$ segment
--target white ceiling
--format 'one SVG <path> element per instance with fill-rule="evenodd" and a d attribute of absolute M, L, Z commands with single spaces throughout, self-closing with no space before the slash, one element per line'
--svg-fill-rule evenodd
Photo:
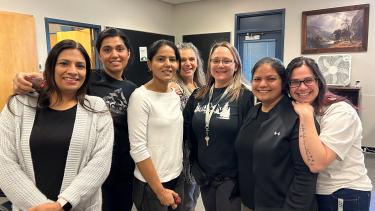
<path fill-rule="evenodd" d="M 185 3 L 194 2 L 201 1 L 203 0 L 160 0 L 160 1 L 175 5 Z"/>

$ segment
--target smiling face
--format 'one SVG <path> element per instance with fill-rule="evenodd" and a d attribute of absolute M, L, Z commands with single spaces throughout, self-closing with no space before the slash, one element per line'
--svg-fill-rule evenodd
<path fill-rule="evenodd" d="M 289 91 L 292 98 L 298 102 L 303 102 L 312 104 L 317 97 L 319 93 L 319 88 L 318 83 L 315 79 L 310 85 L 306 85 L 305 83 L 301 82 L 299 86 L 297 87 L 290 87 Z M 315 76 L 312 71 L 308 66 L 304 65 L 301 66 L 294 69 L 293 69 L 290 77 L 290 81 L 297 80 L 301 81 L 305 80 L 306 79 L 315 78 Z"/>
<path fill-rule="evenodd" d="M 77 49 L 66 49 L 61 52 L 58 57 L 56 63 L 55 68 L 54 79 L 57 86 L 63 95 L 66 94 L 75 94 L 80 87 L 81 87 L 85 80 L 86 74 L 86 63 L 84 58 L 81 52 Z"/>
<path fill-rule="evenodd" d="M 212 76 L 215 80 L 215 87 L 220 88 L 218 87 L 223 87 L 228 86 L 230 82 L 233 78 L 234 73 L 237 71 L 237 66 L 234 61 L 234 58 L 231 52 L 228 48 L 222 46 L 218 46 L 212 53 L 210 57 L 210 72 Z"/>
<path fill-rule="evenodd" d="M 163 45 L 158 49 L 156 53 L 153 57 L 151 61 L 148 61 L 148 66 L 152 73 L 153 77 L 153 79 L 162 83 L 169 83 L 169 82 L 173 77 L 176 73 L 176 71 L 178 67 L 178 63 L 174 49 L 167 45 Z"/>
<path fill-rule="evenodd" d="M 252 82 L 252 91 L 259 101 L 261 101 L 263 106 L 273 107 L 282 97 L 282 81 L 276 70 L 268 63 L 264 63 L 259 66 L 254 72 Z"/>
<path fill-rule="evenodd" d="M 121 77 L 123 72 L 127 65 L 129 60 L 130 52 L 126 47 L 123 40 L 118 36 L 114 36 L 116 37 L 108 37 L 104 39 L 103 40 L 100 49 L 99 55 L 104 67 L 105 72 L 115 79 L 121 80 Z"/>
<path fill-rule="evenodd" d="M 193 79 L 194 75 L 194 74 L 197 69 L 198 64 L 197 63 L 197 59 L 193 49 L 180 49 L 179 52 L 180 50 L 181 61 L 180 76 L 185 80 L 189 78 Z"/>

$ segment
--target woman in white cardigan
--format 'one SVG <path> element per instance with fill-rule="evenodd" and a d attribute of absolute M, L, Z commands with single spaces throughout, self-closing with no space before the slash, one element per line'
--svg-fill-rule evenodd
<path fill-rule="evenodd" d="M 49 54 L 46 62 L 44 75 L 46 86 L 37 96 L 12 96 L 0 115 L 0 187 L 13 204 L 13 210 L 41 211 L 46 210 L 81 210 L 92 211 L 101 210 L 101 195 L 100 188 L 109 172 L 112 152 L 113 138 L 113 126 L 112 119 L 102 98 L 85 95 L 88 80 L 90 76 L 90 58 L 80 43 L 70 40 L 64 40 L 55 45 Z"/>

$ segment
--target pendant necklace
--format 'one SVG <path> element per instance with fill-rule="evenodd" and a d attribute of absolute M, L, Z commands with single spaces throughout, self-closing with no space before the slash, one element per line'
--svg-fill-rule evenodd
<path fill-rule="evenodd" d="M 207 147 L 209 144 L 209 139 L 210 141 L 209 134 L 209 126 L 211 118 L 217 106 L 223 98 L 227 95 L 228 91 L 228 88 L 226 88 L 224 92 L 219 99 L 216 104 L 212 106 L 212 109 L 210 109 L 210 104 L 212 97 L 214 88 L 214 85 L 212 85 L 209 92 L 209 96 L 208 103 L 206 107 L 205 116 L 205 142 Z"/>

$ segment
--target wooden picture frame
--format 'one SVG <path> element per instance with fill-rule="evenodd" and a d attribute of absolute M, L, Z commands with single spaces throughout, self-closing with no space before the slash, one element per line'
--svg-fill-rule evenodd
<path fill-rule="evenodd" d="M 369 4 L 364 4 L 360 5 L 357 5 L 309 11 L 302 12 L 301 54 L 327 53 L 338 52 L 354 52 L 367 51 L 369 19 Z"/>

